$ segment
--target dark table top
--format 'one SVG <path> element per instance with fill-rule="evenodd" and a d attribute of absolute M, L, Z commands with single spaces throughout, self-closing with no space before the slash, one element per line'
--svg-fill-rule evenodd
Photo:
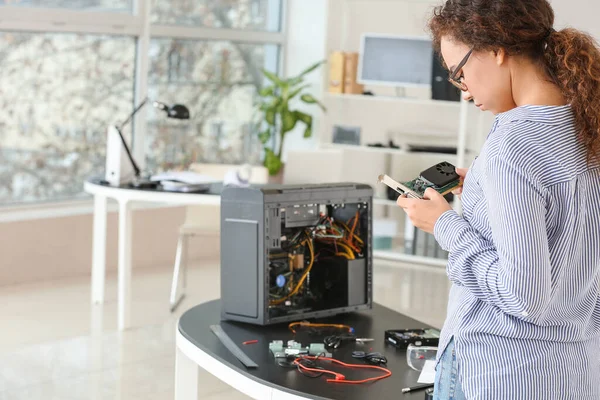
<path fill-rule="evenodd" d="M 425 395 L 423 390 L 405 394 L 400 393 L 402 388 L 416 385 L 420 373 L 410 368 L 406 361 L 406 352 L 385 344 L 383 331 L 391 329 L 421 328 L 429 326 L 377 304 L 369 311 L 352 313 L 318 320 L 318 322 L 342 323 L 354 327 L 358 337 L 375 338 L 375 342 L 369 342 L 364 345 L 353 343 L 345 343 L 339 348 L 333 351 L 333 357 L 344 362 L 362 364 L 363 361 L 351 358 L 352 350 L 377 351 L 383 353 L 388 359 L 387 367 L 393 372 L 391 377 L 371 383 L 363 384 L 345 384 L 327 383 L 325 374 L 319 378 L 310 378 L 302 375 L 295 369 L 286 369 L 278 365 L 268 348 L 269 343 L 274 340 L 295 340 L 306 346 L 310 343 L 322 343 L 323 336 L 313 336 L 309 332 L 300 330 L 295 336 L 288 330 L 287 323 L 267 326 L 260 326 L 230 321 L 221 321 L 220 310 L 220 299 L 193 307 L 184 313 L 179 320 L 179 329 L 182 335 L 203 351 L 224 364 L 260 383 L 282 391 L 314 399 L 391 399 L 423 399 Z M 219 324 L 228 335 L 260 367 L 248 370 L 229 351 L 210 330 L 210 325 Z M 331 367 L 322 361 L 321 366 L 343 373 L 349 379 L 359 379 L 379 375 L 381 371 L 351 371 L 347 368 Z M 259 343 L 251 345 L 240 345 L 244 341 L 258 339 Z"/>

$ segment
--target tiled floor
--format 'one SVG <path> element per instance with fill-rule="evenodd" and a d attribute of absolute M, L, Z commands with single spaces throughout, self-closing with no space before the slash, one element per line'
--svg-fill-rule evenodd
<path fill-rule="evenodd" d="M 73 400 L 77 399 L 102 400 L 173 399 L 175 350 L 175 324 L 180 314 L 193 305 L 219 297 L 219 271 L 217 262 L 205 262 L 190 267 L 187 297 L 174 315 L 169 312 L 168 299 L 171 270 L 166 268 L 134 272 L 132 295 L 132 328 L 122 333 L 116 332 L 116 276 L 110 274 L 107 279 L 106 302 L 103 306 L 90 306 L 89 279 L 80 278 L 2 288 L 0 292 L 0 317 L 2 329 L 0 333 L 0 400 Z M 413 266 L 377 261 L 375 265 L 374 284 L 374 298 L 376 302 L 435 326 L 441 326 L 445 315 L 449 284 L 443 270 L 435 267 Z M 248 398 L 202 370 L 199 387 L 202 399 L 248 399 Z"/>

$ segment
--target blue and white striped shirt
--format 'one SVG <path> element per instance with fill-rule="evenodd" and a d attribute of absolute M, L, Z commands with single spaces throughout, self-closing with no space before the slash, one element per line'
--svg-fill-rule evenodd
<path fill-rule="evenodd" d="M 436 223 L 434 233 L 442 248 L 450 252 L 447 273 L 453 284 L 450 294 L 447 318 L 442 331 L 438 356 L 442 353 L 449 341 L 454 338 L 461 384 L 467 399 L 504 400 L 600 399 L 600 170 L 597 163 L 587 165 L 585 147 L 577 137 L 572 110 L 567 106 L 522 106 L 498 115 L 479 156 L 473 163 L 465 179 L 462 197 L 463 217 L 452 211 L 445 212 Z"/>

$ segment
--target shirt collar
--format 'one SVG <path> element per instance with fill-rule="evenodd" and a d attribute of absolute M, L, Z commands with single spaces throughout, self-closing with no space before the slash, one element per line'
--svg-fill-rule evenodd
<path fill-rule="evenodd" d="M 537 105 L 525 105 L 517 107 L 505 112 L 497 114 L 495 119 L 496 125 L 503 125 L 514 121 L 523 120 L 540 122 L 550 124 L 564 123 L 564 118 L 573 118 L 572 110 L 570 104 L 559 106 Z"/>

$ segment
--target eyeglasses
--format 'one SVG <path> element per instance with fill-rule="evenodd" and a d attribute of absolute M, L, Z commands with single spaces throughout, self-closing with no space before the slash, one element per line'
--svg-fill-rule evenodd
<path fill-rule="evenodd" d="M 456 78 L 456 76 L 461 70 L 467 62 L 469 58 L 473 51 L 472 48 L 466 55 L 459 63 L 454 70 L 450 75 L 448 79 L 449 82 L 462 91 L 467 91 L 468 89 L 464 82 L 462 82 L 463 77 Z"/>

